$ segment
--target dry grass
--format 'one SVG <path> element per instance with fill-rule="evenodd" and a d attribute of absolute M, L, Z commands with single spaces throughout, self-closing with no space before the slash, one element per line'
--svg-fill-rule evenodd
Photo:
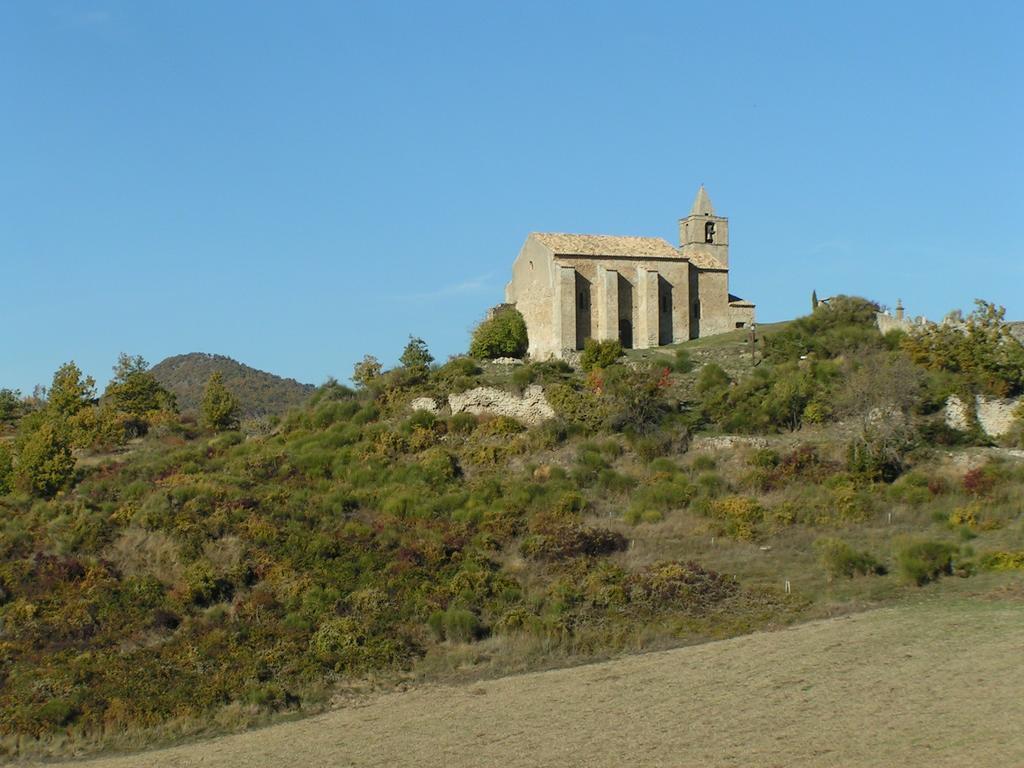
<path fill-rule="evenodd" d="M 422 686 L 406 692 L 386 694 L 312 718 L 170 749 L 88 762 L 89 768 L 160 768 L 191 765 L 256 768 L 263 766 L 540 766 L 771 766 L 1014 765 L 1024 763 L 1024 668 L 1018 663 L 1024 646 L 1024 591 L 1020 579 L 1003 584 L 1002 598 L 948 597 L 803 625 L 795 628 L 568 669 L 515 676 L 454 687 Z"/>

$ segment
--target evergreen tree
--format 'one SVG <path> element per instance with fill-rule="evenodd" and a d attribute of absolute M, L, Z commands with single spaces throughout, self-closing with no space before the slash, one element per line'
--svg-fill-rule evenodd
<path fill-rule="evenodd" d="M 59 424 L 47 419 L 21 441 L 17 464 L 14 470 L 15 485 L 22 490 L 37 496 L 51 497 L 74 476 L 75 462 L 66 430 Z"/>
<path fill-rule="evenodd" d="M 352 381 L 357 387 L 364 388 L 374 380 L 381 376 L 383 368 L 380 362 L 373 355 L 365 355 L 362 360 L 355 364 L 352 376 Z"/>
<path fill-rule="evenodd" d="M 25 409 L 25 405 L 19 391 L 8 389 L 0 389 L 0 430 L 5 426 L 15 425 Z"/>
<path fill-rule="evenodd" d="M 816 292 L 816 290 L 812 290 L 812 312 L 816 310 L 818 306 L 818 298 Z"/>
<path fill-rule="evenodd" d="M 417 337 L 410 336 L 410 339 L 403 352 L 399 361 L 402 367 L 409 369 L 420 369 L 427 370 L 434 359 L 428 349 L 424 340 Z"/>
<path fill-rule="evenodd" d="M 130 356 L 122 352 L 114 369 L 114 376 L 103 395 L 109 399 L 116 410 L 138 417 L 157 411 L 177 412 L 176 397 L 161 385 L 152 374 L 148 372 L 149 366 L 142 356 Z"/>
<path fill-rule="evenodd" d="M 73 416 L 84 408 L 92 404 L 96 398 L 95 381 L 92 377 L 83 377 L 82 372 L 72 360 L 61 366 L 54 374 L 53 381 L 48 393 L 47 408 L 54 417 L 61 418 L 67 418 Z"/>
<path fill-rule="evenodd" d="M 13 487 L 13 455 L 7 442 L 0 442 L 0 496 L 10 493 Z"/>
<path fill-rule="evenodd" d="M 236 399 L 223 384 L 221 374 L 215 372 L 210 376 L 205 389 L 202 404 L 202 418 L 204 426 L 214 431 L 222 431 L 236 429 L 239 424 L 239 406 Z"/>
<path fill-rule="evenodd" d="M 528 350 L 528 338 L 526 325 L 523 316 L 513 307 L 504 307 L 478 325 L 473 334 L 470 347 L 470 355 L 479 359 L 492 359 L 500 357 L 522 357 Z"/>

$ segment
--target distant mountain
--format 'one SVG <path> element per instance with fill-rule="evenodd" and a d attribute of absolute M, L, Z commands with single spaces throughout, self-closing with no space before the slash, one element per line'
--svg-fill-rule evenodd
<path fill-rule="evenodd" d="M 179 409 L 184 413 L 198 413 L 205 386 L 212 373 L 219 372 L 226 387 L 240 402 L 243 419 L 282 413 L 291 407 L 301 404 L 316 387 L 250 367 L 226 356 L 202 353 L 191 353 L 169 357 L 155 365 L 151 371 L 158 381 L 177 396 Z"/>

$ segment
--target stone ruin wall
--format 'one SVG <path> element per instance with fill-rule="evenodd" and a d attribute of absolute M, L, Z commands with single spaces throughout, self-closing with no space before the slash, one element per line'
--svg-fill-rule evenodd
<path fill-rule="evenodd" d="M 448 396 L 447 405 L 451 415 L 465 412 L 477 415 L 506 416 L 528 426 L 534 426 L 555 417 L 555 412 L 545 397 L 542 386 L 537 385 L 529 385 L 521 396 L 504 390 L 492 387 L 479 387 Z M 410 405 L 412 410 L 424 410 L 434 413 L 440 413 L 442 409 L 433 398 L 421 397 L 412 401 Z"/>
<path fill-rule="evenodd" d="M 1000 437 L 1008 433 L 1015 423 L 1018 410 L 1024 406 L 1024 398 L 1010 399 L 989 398 L 978 394 L 975 399 L 975 406 L 978 424 L 984 433 L 991 437 Z M 967 403 L 957 396 L 953 395 L 947 399 L 945 411 L 946 424 L 952 428 L 964 431 L 970 429 L 970 416 Z"/>

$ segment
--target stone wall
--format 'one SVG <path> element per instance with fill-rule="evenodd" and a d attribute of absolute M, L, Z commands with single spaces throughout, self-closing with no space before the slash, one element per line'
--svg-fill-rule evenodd
<path fill-rule="evenodd" d="M 925 318 L 920 316 L 913 318 L 907 317 L 899 318 L 885 312 L 878 312 L 876 315 L 876 323 L 879 330 L 883 335 L 893 330 L 899 330 L 905 332 L 909 332 L 916 329 L 921 329 L 932 324 Z"/>
<path fill-rule="evenodd" d="M 975 399 L 975 405 L 979 427 L 990 437 L 999 437 L 1009 432 L 1015 421 L 1017 411 L 1024 402 L 1024 398 L 1016 399 L 1006 399 L 990 398 L 978 395 Z M 953 428 L 966 431 L 969 427 L 970 417 L 967 404 L 956 395 L 952 395 L 946 400 L 945 417 L 947 425 Z"/>
<path fill-rule="evenodd" d="M 556 272 L 557 268 L 548 249 L 531 237 L 527 239 L 513 265 L 512 280 L 507 284 L 505 302 L 514 305 L 524 318 L 528 328 L 529 342 L 528 354 L 534 359 L 541 360 L 558 356 L 563 345 L 559 335 L 562 323 L 560 318 L 555 317 Z M 575 331 L 573 327 L 572 332 L 574 338 Z"/>

